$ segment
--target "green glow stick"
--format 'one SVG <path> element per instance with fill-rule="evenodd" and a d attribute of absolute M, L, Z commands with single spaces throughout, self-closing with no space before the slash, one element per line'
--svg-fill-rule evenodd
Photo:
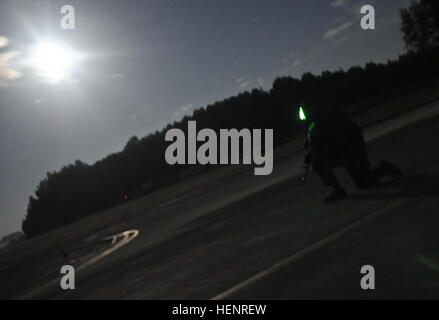
<path fill-rule="evenodd" d="M 307 119 L 304 111 L 302 107 L 300 107 L 299 112 L 299 117 L 301 121 L 305 121 Z"/>

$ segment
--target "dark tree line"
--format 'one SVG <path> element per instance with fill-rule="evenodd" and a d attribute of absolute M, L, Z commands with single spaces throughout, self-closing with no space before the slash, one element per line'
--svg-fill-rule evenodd
<path fill-rule="evenodd" d="M 170 166 L 164 160 L 165 151 L 169 143 L 165 142 L 165 132 L 172 128 L 179 128 L 186 132 L 188 120 L 197 120 L 197 129 L 211 128 L 218 132 L 220 128 L 273 128 L 275 134 L 274 141 L 277 146 L 289 140 L 297 131 L 302 129 L 296 115 L 297 107 L 302 101 L 307 100 L 327 108 L 336 108 L 348 111 L 350 107 L 372 97 L 380 96 L 422 81 L 427 81 L 437 76 L 439 72 L 438 49 L 438 3 L 431 0 L 424 0 L 413 4 L 407 9 L 401 11 L 403 33 L 409 52 L 395 61 L 389 61 L 385 64 L 368 63 L 363 67 L 353 67 L 346 71 L 324 72 L 320 75 L 306 73 L 299 79 L 288 77 L 277 78 L 269 91 L 254 89 L 195 110 L 192 116 L 186 116 L 181 121 L 170 124 L 164 129 L 141 138 L 131 137 L 122 151 L 108 156 L 92 165 L 86 164 L 78 160 L 56 172 L 51 172 L 39 183 L 34 196 L 30 197 L 26 216 L 22 225 L 23 232 L 28 236 L 34 236 L 66 224 L 134 197 L 145 194 L 177 181 L 187 174 L 190 169 L 186 165 Z"/>
<path fill-rule="evenodd" d="M 413 1 L 409 8 L 401 10 L 402 26 L 401 30 L 404 35 L 404 39 L 409 50 L 424 51 L 439 46 L 439 2 L 436 0 L 422 0 L 420 1 Z"/>

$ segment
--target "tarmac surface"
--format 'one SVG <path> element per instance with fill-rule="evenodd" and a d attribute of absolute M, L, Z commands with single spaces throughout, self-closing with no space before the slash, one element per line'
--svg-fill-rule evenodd
<path fill-rule="evenodd" d="M 311 171 L 307 183 L 301 183 L 303 153 L 275 162 L 276 174 L 262 185 L 237 178 L 221 187 L 191 195 L 162 206 L 132 228 L 141 231 L 135 239 L 121 248 L 78 273 L 75 291 L 61 291 L 58 286 L 34 294 L 32 298 L 83 299 L 97 298 L 128 299 L 397 299 L 439 298 L 439 103 L 435 102 L 420 109 L 376 125 L 365 130 L 371 164 L 375 165 L 383 158 L 400 167 L 404 175 L 403 181 L 399 182 L 386 178 L 375 188 L 368 190 L 358 190 L 342 169 L 335 172 L 349 193 L 348 199 L 330 205 L 324 204 L 322 200 L 331 190 L 323 186 Z M 375 290 L 364 290 L 360 288 L 361 267 L 369 264 L 375 268 Z"/>

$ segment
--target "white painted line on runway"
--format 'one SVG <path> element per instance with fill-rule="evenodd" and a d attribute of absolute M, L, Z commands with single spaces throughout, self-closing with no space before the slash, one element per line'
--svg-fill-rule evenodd
<path fill-rule="evenodd" d="M 77 268 L 77 271 L 81 270 L 94 263 L 95 263 L 123 246 L 135 238 L 139 234 L 139 230 L 129 230 L 122 233 L 112 236 L 106 238 L 103 240 L 112 240 L 111 245 L 113 246 L 108 249 L 84 263 Z M 117 241 L 117 240 L 120 236 L 124 238 L 118 242 Z"/>
<path fill-rule="evenodd" d="M 381 215 L 390 209 L 400 205 L 407 200 L 401 199 L 393 202 L 377 210 L 363 218 L 336 232 L 298 252 L 260 272 L 254 275 L 246 280 L 223 292 L 212 298 L 211 300 L 222 300 L 228 298 L 249 286 L 257 282 L 266 278 L 280 269 L 294 262 L 304 256 L 336 240 L 369 221 Z"/>
<path fill-rule="evenodd" d="M 99 261 L 106 256 L 110 254 L 125 245 L 138 236 L 139 230 L 133 229 L 111 236 L 104 238 L 103 240 L 107 241 L 111 240 L 110 248 L 107 249 L 101 253 L 87 261 L 83 263 L 83 264 L 76 268 L 76 272 L 82 270 L 91 265 Z M 52 287 L 57 285 L 59 282 L 59 278 L 57 277 L 37 288 L 32 290 L 17 298 L 17 299 L 21 300 L 26 299 L 32 299 L 37 298 L 39 294 Z M 120 236 L 124 238 L 118 242 L 117 241 Z"/>

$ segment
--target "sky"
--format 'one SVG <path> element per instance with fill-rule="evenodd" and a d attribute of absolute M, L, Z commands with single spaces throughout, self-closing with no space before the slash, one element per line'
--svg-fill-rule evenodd
<path fill-rule="evenodd" d="M 408 6 L 410 0 L 199 0 L 83 0 L 79 1 L 1 0 L 0 5 L 0 237 L 20 229 L 25 215 L 28 200 L 48 171 L 54 171 L 78 159 L 91 164 L 111 153 L 121 151 L 131 136 L 142 137 L 190 114 L 195 109 L 254 88 L 270 89 L 276 77 L 287 75 L 299 78 L 307 71 L 318 74 L 325 70 L 347 69 L 351 66 L 397 58 L 405 50 L 400 29 L 399 9 Z M 375 6 L 376 30 L 362 30 L 360 7 L 367 4 Z M 63 30 L 60 26 L 62 5 L 72 5 L 75 10 L 75 30 Z M 56 78 L 49 72 L 61 63 L 65 73 Z M 45 59 L 45 70 L 37 62 Z"/>

